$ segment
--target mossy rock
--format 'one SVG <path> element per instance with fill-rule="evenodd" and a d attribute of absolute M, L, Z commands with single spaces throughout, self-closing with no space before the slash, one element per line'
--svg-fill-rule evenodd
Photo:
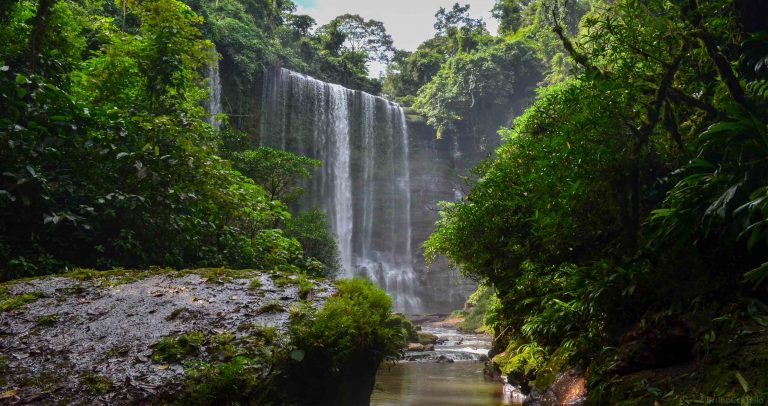
<path fill-rule="evenodd" d="M 393 313 L 388 321 L 388 325 L 394 327 L 398 327 L 402 330 L 404 335 L 409 343 L 419 342 L 419 335 L 418 327 L 407 318 L 404 314 L 400 313 Z"/>
<path fill-rule="evenodd" d="M 422 332 L 418 332 L 418 343 L 423 345 L 434 344 L 439 340 L 438 336 L 434 334 Z"/>

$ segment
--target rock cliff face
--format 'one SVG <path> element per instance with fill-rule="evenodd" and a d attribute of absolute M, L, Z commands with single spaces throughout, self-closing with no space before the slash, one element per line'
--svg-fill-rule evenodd
<path fill-rule="evenodd" d="M 118 271 L 110 272 L 80 271 L 62 276 L 6 283 L 0 289 L 0 403 L 144 404 L 191 399 L 214 395 L 217 400 L 226 401 L 228 388 L 235 387 L 245 391 L 263 384 L 261 391 L 274 399 L 283 398 L 279 382 L 281 360 L 279 355 L 291 350 L 285 335 L 291 313 L 301 306 L 320 307 L 336 289 L 331 283 L 292 275 L 251 271 L 228 271 L 219 268 L 191 271 Z"/>
<path fill-rule="evenodd" d="M 437 140 L 435 130 L 426 124 L 421 117 L 410 109 L 406 109 L 410 139 L 410 156 L 412 203 L 412 243 L 414 247 L 414 266 L 422 284 L 420 293 L 426 313 L 447 313 L 461 308 L 468 297 L 476 287 L 474 283 L 462 277 L 457 270 L 452 268 L 443 260 L 439 260 L 427 269 L 424 259 L 422 245 L 434 230 L 438 215 L 440 201 L 453 201 L 463 197 L 469 189 L 468 181 L 471 177 L 471 170 L 483 159 L 491 155 L 501 140 L 497 137 L 486 141 L 484 148 L 481 141 L 464 132 L 455 131 L 445 133 L 442 138 Z"/>

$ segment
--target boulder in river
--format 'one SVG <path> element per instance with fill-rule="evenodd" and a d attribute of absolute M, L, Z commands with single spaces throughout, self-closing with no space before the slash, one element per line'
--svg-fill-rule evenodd
<path fill-rule="evenodd" d="M 412 352 L 421 352 L 425 351 L 425 347 L 423 344 L 417 343 L 409 343 L 407 349 L 407 351 Z"/>
<path fill-rule="evenodd" d="M 437 357 L 435 362 L 440 363 L 453 363 L 454 361 L 453 359 L 448 357 L 444 355 L 441 355 Z"/>
<path fill-rule="evenodd" d="M 418 342 L 425 345 L 430 344 L 434 344 L 438 342 L 439 338 L 437 335 L 429 333 L 423 332 L 419 332 L 418 335 Z"/>

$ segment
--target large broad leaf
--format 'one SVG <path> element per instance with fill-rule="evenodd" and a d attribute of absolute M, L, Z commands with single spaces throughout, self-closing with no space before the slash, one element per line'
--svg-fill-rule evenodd
<path fill-rule="evenodd" d="M 754 287 L 755 289 L 765 281 L 768 277 L 768 261 L 757 268 L 750 271 L 745 274 L 745 278 L 747 281 L 754 282 Z"/>
<path fill-rule="evenodd" d="M 715 200 L 705 211 L 705 216 L 710 216 L 715 215 L 723 220 L 729 213 L 728 208 L 734 197 L 743 185 L 743 181 L 730 187 Z"/>
<path fill-rule="evenodd" d="M 305 357 L 305 353 L 303 350 L 298 349 L 291 351 L 290 358 L 297 362 L 301 362 L 304 358 Z"/>

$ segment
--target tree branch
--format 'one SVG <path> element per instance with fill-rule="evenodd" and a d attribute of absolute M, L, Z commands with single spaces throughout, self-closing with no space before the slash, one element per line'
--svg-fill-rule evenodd
<path fill-rule="evenodd" d="M 715 41 L 715 37 L 704 28 L 702 24 L 702 18 L 698 6 L 698 0 L 688 0 L 690 11 L 689 17 L 692 23 L 697 30 L 692 33 L 694 37 L 698 39 L 704 47 L 708 55 L 714 63 L 722 81 L 726 85 L 729 94 L 732 99 L 743 106 L 747 106 L 747 100 L 743 89 L 725 56 L 719 50 Z"/>
<path fill-rule="evenodd" d="M 718 113 L 715 107 L 704 101 L 691 96 L 685 93 L 681 90 L 674 87 L 670 87 L 669 92 L 669 98 L 677 102 L 683 103 L 691 107 L 696 108 L 703 111 L 707 114 L 708 118 L 713 118 L 717 117 Z"/>
<path fill-rule="evenodd" d="M 566 37 L 561 26 L 555 17 L 555 14 L 553 10 L 553 19 L 554 21 L 552 30 L 559 38 L 562 44 L 565 49 L 576 63 L 589 70 L 596 70 L 596 68 L 591 64 L 586 56 L 578 52 L 573 45 L 569 38 Z"/>
<path fill-rule="evenodd" d="M 32 73 L 36 70 L 38 59 L 50 27 L 49 20 L 53 8 L 57 0 L 39 0 L 36 13 L 32 21 L 32 31 L 27 44 L 27 51 L 28 59 Z"/>

